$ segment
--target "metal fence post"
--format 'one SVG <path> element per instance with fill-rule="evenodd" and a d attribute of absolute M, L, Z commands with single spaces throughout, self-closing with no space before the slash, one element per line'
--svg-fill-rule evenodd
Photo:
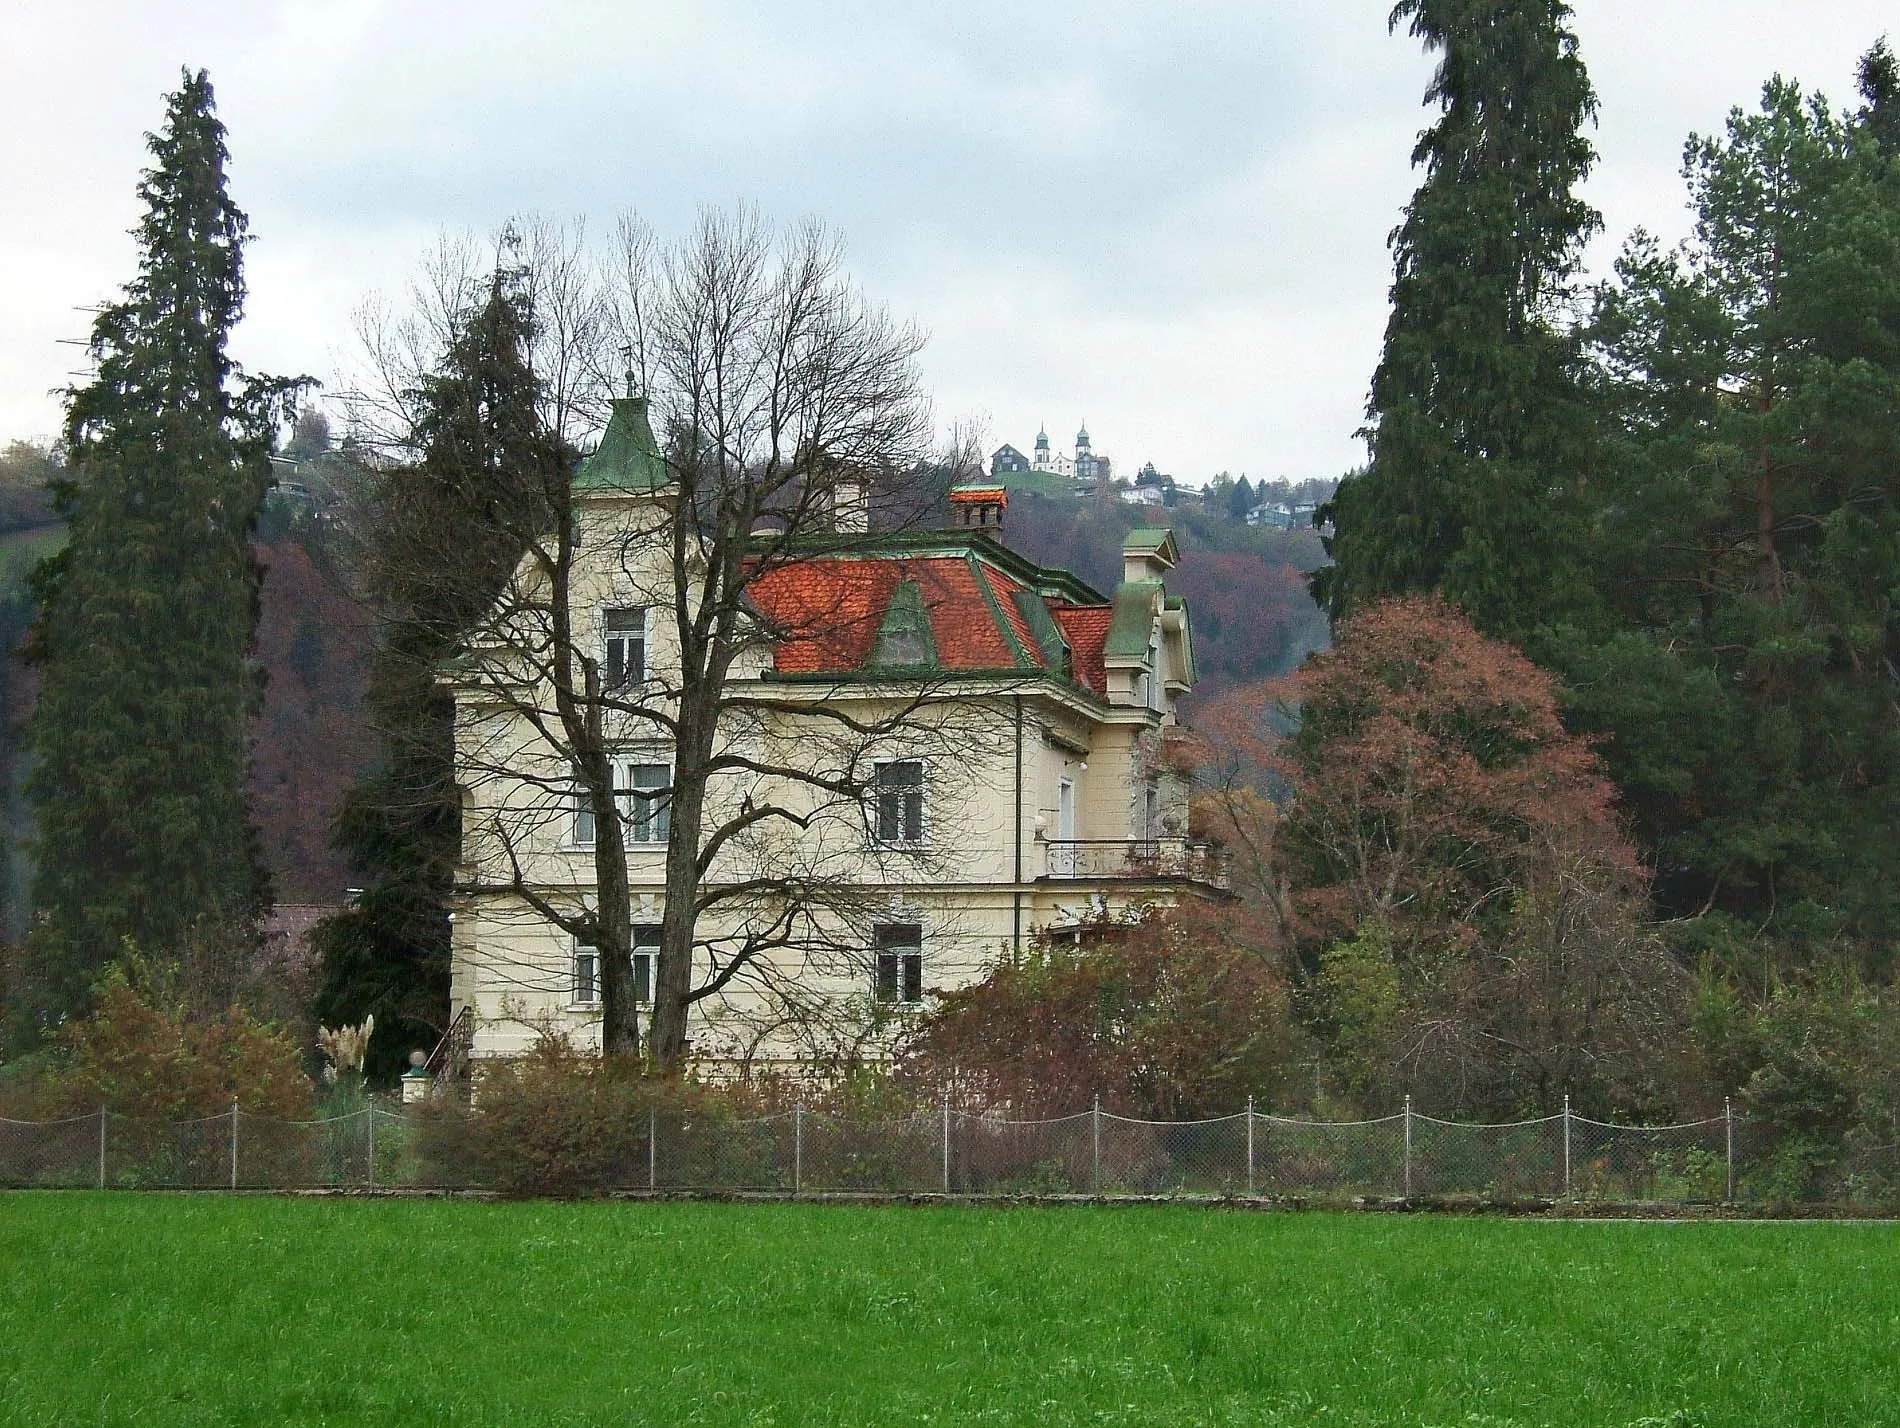
<path fill-rule="evenodd" d="M 657 1110 L 651 1104 L 649 1108 L 648 1163 L 648 1188 L 651 1192 L 657 1188 Z"/>
<path fill-rule="evenodd" d="M 1724 1117 L 1725 1123 L 1726 1167 L 1726 1199 L 1732 1203 L 1735 1198 L 1735 1127 L 1732 1106 L 1732 1098 L 1725 1097 Z"/>
<path fill-rule="evenodd" d="M 1101 1187 L 1101 1112 L 1099 1094 L 1094 1099 L 1092 1109 L 1092 1192 L 1099 1194 Z"/>
<path fill-rule="evenodd" d="M 1404 1186 L 1404 1197 L 1409 1201 L 1412 1197 L 1412 1099 L 1410 1093 L 1406 1093 L 1404 1101 L 1404 1159 L 1403 1164 Z"/>
<path fill-rule="evenodd" d="M 367 1124 L 367 1187 L 373 1189 L 375 1185 L 375 1108 L 373 1103 L 366 1106 Z"/>
<path fill-rule="evenodd" d="M 795 1103 L 794 1120 L 794 1182 L 793 1191 L 795 1196 L 802 1192 L 802 1101 Z"/>
<path fill-rule="evenodd" d="M 1564 1096 L 1563 1109 L 1563 1150 L 1562 1154 L 1563 1194 L 1566 1199 L 1570 1197 L 1572 1186 L 1572 1118 L 1570 1097 L 1567 1091 Z"/>
<path fill-rule="evenodd" d="M 239 1112 L 237 1100 L 234 1096 L 231 1107 L 231 1124 L 229 1153 L 230 1171 L 230 1188 L 235 1191 L 238 1185 L 238 1120 Z"/>
<path fill-rule="evenodd" d="M 1250 1197 L 1255 1194 L 1255 1150 L 1254 1097 L 1250 1095 L 1247 1102 L 1246 1119 L 1247 1192 Z"/>
<path fill-rule="evenodd" d="M 942 1108 L 942 1190 L 945 1195 L 951 1194 L 952 1182 L 951 1142 L 952 1114 L 950 1104 L 945 1096 Z"/>
<path fill-rule="evenodd" d="M 106 1181 L 107 1127 L 107 1110 L 103 1102 L 99 1109 L 98 1160 L 97 1169 L 97 1188 L 104 1190 Z"/>

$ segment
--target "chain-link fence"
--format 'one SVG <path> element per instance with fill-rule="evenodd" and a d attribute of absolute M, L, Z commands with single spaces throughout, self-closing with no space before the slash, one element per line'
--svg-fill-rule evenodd
<path fill-rule="evenodd" d="M 886 1194 L 1240 1196 L 1433 1199 L 1451 1196 L 1681 1204 L 1733 1200 L 1758 1135 L 1734 1115 L 1676 1125 L 1624 1127 L 1569 1113 L 1502 1125 L 1453 1122 L 1415 1113 L 1408 1106 L 1399 1114 L 1358 1122 L 1320 1122 L 1247 1111 L 1199 1121 L 1150 1121 L 1093 1109 L 1065 1117 L 1029 1121 L 945 1106 L 895 1119 L 853 1119 L 801 1108 L 752 1120 L 654 1107 L 628 1124 L 588 1183 L 622 1189 Z M 407 1114 L 371 1106 L 329 1119 L 284 1122 L 234 1108 L 223 1115 L 171 1123 L 101 1112 L 49 1123 L 0 1120 L 0 1187 L 133 1189 L 481 1188 L 502 1182 L 492 1163 L 468 1147 L 479 1138 L 480 1114 L 423 1109 Z M 1881 1197 L 1900 1185 L 1900 1156 L 1892 1145 L 1855 1149 L 1850 1184 Z"/>

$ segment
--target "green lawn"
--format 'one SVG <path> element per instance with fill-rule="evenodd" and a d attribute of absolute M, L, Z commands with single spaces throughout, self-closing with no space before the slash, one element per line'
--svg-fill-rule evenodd
<path fill-rule="evenodd" d="M 0 1421 L 9 1424 L 831 1424 L 1614 1425 L 1900 1424 L 1900 1225 L 1567 1223 L 1227 1212 L 1184 1208 L 989 1210 L 788 1205 L 495 1203 L 23 1193 L 0 1196 Z"/>

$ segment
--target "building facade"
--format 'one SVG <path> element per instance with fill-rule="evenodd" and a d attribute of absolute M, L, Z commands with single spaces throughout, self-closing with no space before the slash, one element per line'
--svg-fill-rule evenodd
<path fill-rule="evenodd" d="M 1188 608 L 1164 586 L 1178 553 L 1167 530 L 1133 531 L 1124 547 L 1123 578 L 1110 595 L 1012 552 L 1001 540 L 1008 493 L 998 482 L 958 488 L 951 529 L 891 535 L 861 533 L 759 575 L 748 594 L 769 637 L 745 651 L 728 678 L 770 708 L 720 732 L 748 769 L 709 789 L 708 802 L 731 810 L 770 800 L 807 809 L 803 827 L 730 842 L 710 860 L 706 886 L 731 889 L 797 869 L 808 905 L 758 907 L 737 896 L 701 918 L 696 986 L 717 980 L 719 958 L 765 916 L 809 930 L 760 955 L 694 1007 L 693 1054 L 714 1066 L 800 1065 L 875 1046 L 938 991 L 967 984 L 1041 935 L 1082 931 L 1156 902 L 1222 894 L 1213 854 L 1189 841 L 1176 705 L 1196 679 Z M 584 1047 L 598 1045 L 600 971 L 597 953 L 562 931 L 545 912 L 592 898 L 594 819 L 565 789 L 559 750 L 538 739 L 529 699 L 465 671 L 450 671 L 464 802 L 464 878 L 454 917 L 452 998 L 476 1057 L 517 1055 L 550 1030 Z M 672 611 L 652 593 L 664 588 L 670 542 L 659 538 L 666 499 L 642 408 L 626 399 L 575 483 L 577 551 L 566 614 L 610 681 L 663 690 L 678 658 Z M 665 894 L 670 748 L 631 730 L 615 761 L 635 922 L 634 987 L 648 996 Z M 851 796 L 831 798 L 758 773 L 801 760 Z"/>

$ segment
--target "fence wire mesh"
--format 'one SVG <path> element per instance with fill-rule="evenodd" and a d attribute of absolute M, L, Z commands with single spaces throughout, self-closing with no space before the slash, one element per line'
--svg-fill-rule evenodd
<path fill-rule="evenodd" d="M 1095 1110 L 1036 1121 L 942 1107 L 893 1118 L 857 1119 L 800 1108 L 754 1119 L 654 1107 L 621 1128 L 590 1184 L 615 1189 L 889 1194 L 1222 1196 L 1542 1199 L 1693 1204 L 1748 1198 L 1751 1171 L 1772 1149 L 1762 1128 L 1730 1116 L 1664 1126 L 1621 1126 L 1569 1113 L 1505 1124 L 1454 1122 L 1411 1112 L 1358 1122 L 1311 1121 L 1251 1111 L 1196 1121 L 1151 1121 Z M 499 1182 L 492 1163 L 468 1148 L 479 1115 L 406 1114 L 373 1106 L 323 1120 L 285 1121 L 241 1111 L 169 1123 L 107 1112 L 43 1123 L 0 1119 L 0 1187 L 238 1190 L 333 1188 L 487 1188 Z M 1900 1195 L 1900 1144 L 1847 1146 L 1840 1180 L 1857 1203 L 1885 1203 Z"/>

